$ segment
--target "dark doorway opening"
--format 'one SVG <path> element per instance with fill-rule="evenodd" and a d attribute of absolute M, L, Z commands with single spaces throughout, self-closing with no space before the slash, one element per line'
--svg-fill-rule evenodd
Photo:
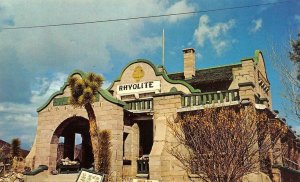
<path fill-rule="evenodd" d="M 143 120 L 138 122 L 140 136 L 139 141 L 140 145 L 139 154 L 140 157 L 144 155 L 149 155 L 151 151 L 153 144 L 153 120 Z"/>
<path fill-rule="evenodd" d="M 73 117 L 68 119 L 61 123 L 54 133 L 55 137 L 59 138 L 57 150 L 57 165 L 61 159 L 64 159 L 68 157 L 72 161 L 76 160 L 80 163 L 80 167 L 85 168 L 91 168 L 94 161 L 92 150 L 91 140 L 89 132 L 89 122 L 87 119 L 80 117 Z"/>

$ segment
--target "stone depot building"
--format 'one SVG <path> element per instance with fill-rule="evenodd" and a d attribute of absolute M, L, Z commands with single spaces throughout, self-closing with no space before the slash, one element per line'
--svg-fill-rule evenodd
<path fill-rule="evenodd" d="M 189 181 L 196 176 L 188 174 L 178 166 L 178 161 L 167 152 L 166 147 L 168 141 L 172 140 L 172 136 L 169 132 L 166 124 L 168 119 L 174 117 L 180 113 L 203 109 L 205 107 L 211 105 L 222 107 L 237 105 L 251 101 L 257 108 L 267 110 L 276 119 L 282 121 L 272 109 L 272 99 L 270 89 L 270 83 L 266 72 L 264 59 L 261 51 L 255 51 L 253 58 L 246 58 L 235 64 L 227 65 L 205 69 L 195 69 L 195 49 L 189 48 L 183 50 L 184 71 L 177 73 L 169 73 L 161 66 L 156 66 L 148 60 L 139 59 L 129 63 L 121 72 L 118 77 L 107 90 L 99 89 L 99 96 L 93 106 L 97 120 L 98 128 L 110 130 L 112 135 L 112 174 L 115 180 L 141 178 L 163 181 Z M 80 160 L 82 167 L 89 168 L 93 162 L 93 158 L 87 113 L 84 108 L 75 108 L 68 104 L 68 99 L 71 91 L 66 83 L 60 90 L 52 95 L 45 104 L 38 108 L 38 125 L 34 144 L 26 160 L 27 164 L 33 168 L 43 164 L 49 166 L 49 172 L 56 169 L 60 153 L 60 157 Z M 297 145 L 298 139 L 290 129 L 289 141 L 279 141 L 274 148 L 273 155 L 279 156 L 278 160 L 272 162 L 273 181 L 280 181 L 286 179 L 297 179 L 300 160 L 299 155 L 300 151 Z M 74 147 L 75 133 L 81 134 L 82 142 L 79 154 L 74 154 Z M 69 76 L 82 76 L 82 71 L 74 71 Z M 59 137 L 64 137 L 64 145 L 59 144 Z M 288 155 L 282 155 L 283 148 L 288 149 Z M 261 174 L 260 181 L 268 181 L 265 176 Z"/>

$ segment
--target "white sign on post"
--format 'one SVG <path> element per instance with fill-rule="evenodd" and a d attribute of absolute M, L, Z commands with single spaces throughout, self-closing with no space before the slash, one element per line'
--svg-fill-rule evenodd
<path fill-rule="evenodd" d="M 126 84 L 118 85 L 117 88 L 117 95 L 126 95 L 138 93 L 144 93 L 155 92 L 160 91 L 160 81 L 149 81 L 145 82 L 142 82 Z"/>
<path fill-rule="evenodd" d="M 82 169 L 76 181 L 77 182 L 103 182 L 104 176 L 105 175 L 101 174 L 85 169 Z"/>

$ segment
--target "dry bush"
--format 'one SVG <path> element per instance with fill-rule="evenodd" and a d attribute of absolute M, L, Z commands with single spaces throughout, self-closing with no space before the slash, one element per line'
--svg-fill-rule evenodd
<path fill-rule="evenodd" d="M 173 121 L 169 120 L 168 125 L 173 135 L 177 141 L 172 143 L 168 150 L 169 153 L 179 160 L 183 168 L 189 173 L 197 174 L 203 181 L 225 182 L 234 182 L 239 180 L 242 176 L 259 171 L 259 164 L 266 159 L 271 160 L 270 152 L 277 140 L 286 133 L 286 127 L 279 122 L 268 119 L 266 114 L 256 110 L 251 106 L 245 107 L 240 106 L 236 107 L 208 108 L 202 110 L 183 114 L 179 116 Z"/>
<path fill-rule="evenodd" d="M 287 43 L 278 45 L 280 46 L 273 45 L 270 52 L 269 57 L 275 68 L 278 72 L 280 76 L 281 82 L 283 86 L 284 91 L 281 95 L 283 98 L 283 102 L 285 106 L 283 108 L 287 113 L 286 117 L 288 117 L 299 122 L 300 116 L 300 59 L 300 29 L 297 38 L 292 39 L 292 36 Z"/>

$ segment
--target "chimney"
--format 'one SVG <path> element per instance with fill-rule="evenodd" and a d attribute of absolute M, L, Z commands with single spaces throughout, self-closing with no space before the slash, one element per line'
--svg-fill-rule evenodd
<path fill-rule="evenodd" d="M 184 78 L 187 79 L 191 79 L 194 75 L 195 77 L 195 50 L 192 48 L 188 48 L 181 50 L 183 51 L 184 67 Z"/>

